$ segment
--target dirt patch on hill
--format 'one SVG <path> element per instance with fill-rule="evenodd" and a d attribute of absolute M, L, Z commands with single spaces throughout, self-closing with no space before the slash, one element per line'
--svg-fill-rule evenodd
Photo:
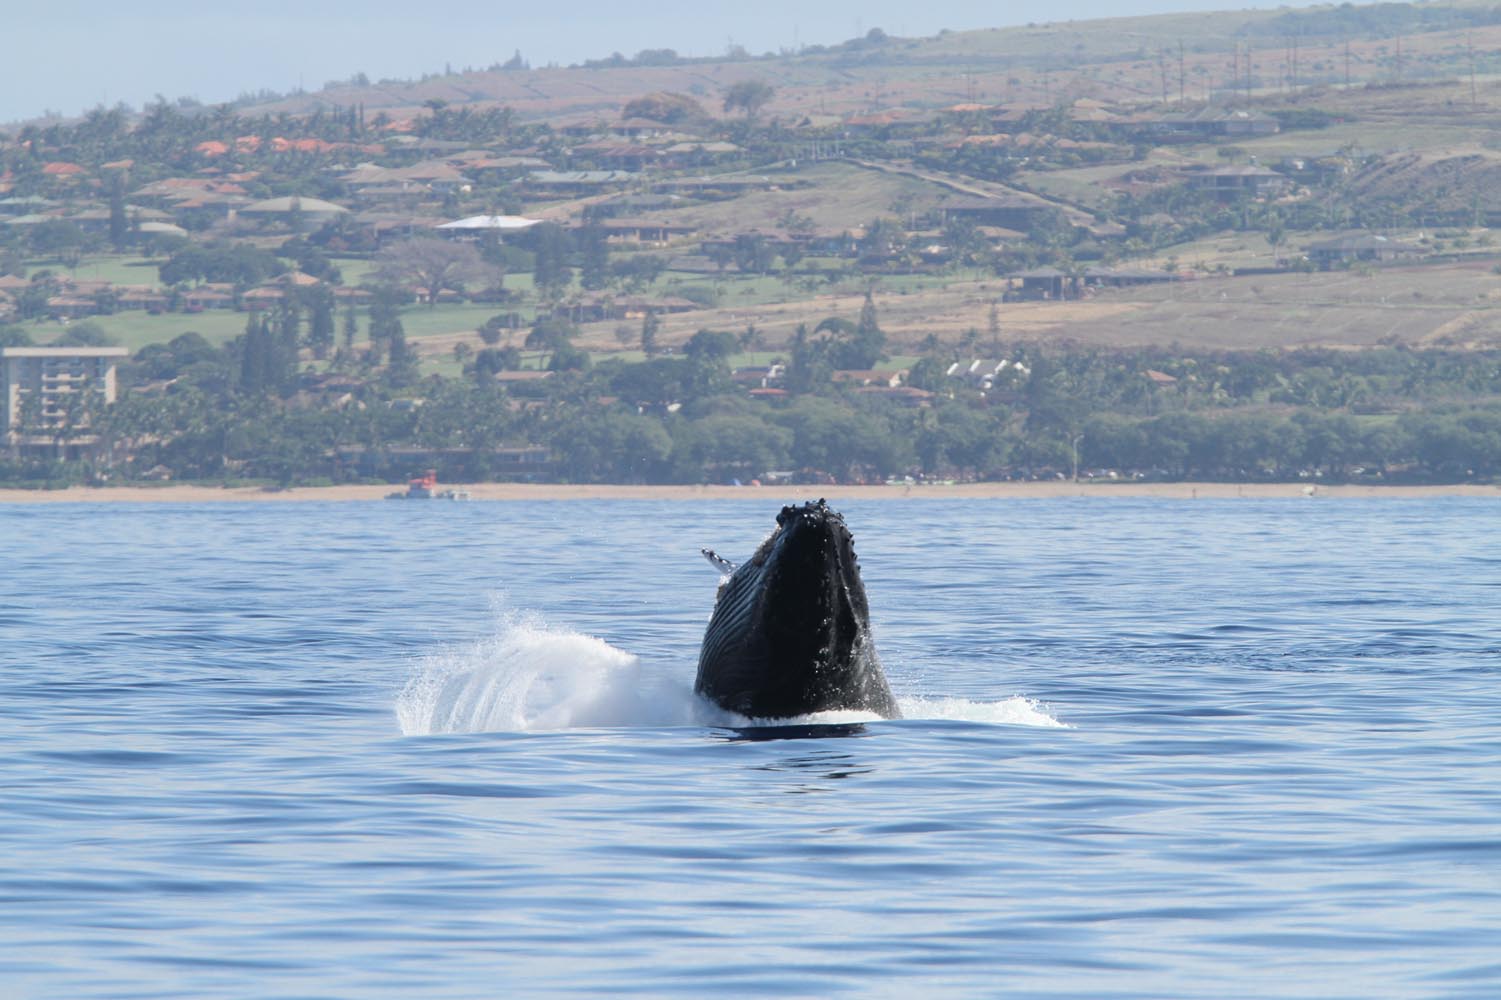
<path fill-rule="evenodd" d="M 1369 271 L 1203 278 L 1164 286 L 1102 291 L 1071 301 L 1001 302 L 1006 285 L 1002 280 L 963 281 L 905 294 L 874 292 L 874 299 L 891 354 L 921 354 L 931 337 L 951 346 L 970 339 L 982 347 L 990 338 L 991 309 L 994 303 L 1000 340 L 1114 348 L 1179 345 L 1190 350 L 1247 350 L 1310 347 L 1357 348 L 1398 344 L 1473 349 L 1501 347 L 1501 298 L 1488 261 L 1441 266 L 1379 268 Z M 811 329 L 828 316 L 858 319 L 864 295 L 844 292 L 779 303 L 731 306 L 660 316 L 659 345 L 678 348 L 701 328 L 738 332 L 755 325 L 758 349 L 785 350 L 800 324 Z M 638 349 L 639 318 L 582 324 L 576 344 L 591 353 L 605 354 Z M 458 342 L 482 346 L 471 329 L 413 340 L 424 355 L 448 354 Z"/>
<path fill-rule="evenodd" d="M 1007 302 L 995 306 L 1001 339 L 1118 347 L 1182 345 L 1185 349 L 1271 349 L 1321 346 L 1352 348 L 1397 344 L 1475 348 L 1501 346 L 1501 303 L 1491 298 L 1497 281 L 1486 264 L 1388 268 L 1370 271 L 1207 278 L 1164 286 L 1106 291 L 1073 301 Z M 995 281 L 963 282 L 903 295 L 874 294 L 880 322 L 892 351 L 913 354 L 931 334 L 946 343 L 957 343 L 972 329 L 981 343 L 988 339 L 991 305 L 999 300 L 1004 283 Z M 679 345 L 700 328 L 739 331 L 754 323 L 767 347 L 780 348 L 789 341 L 799 323 L 812 327 L 827 316 L 858 317 L 863 295 L 824 295 L 797 302 L 707 310 L 662 317 L 659 342 Z M 590 351 L 620 350 L 615 323 L 587 324 L 578 343 Z"/>
<path fill-rule="evenodd" d="M 1501 153 L 1481 147 L 1407 152 L 1390 155 L 1370 164 L 1351 179 L 1351 189 L 1363 198 L 1418 206 L 1437 215 L 1472 212 L 1482 215 L 1501 210 Z"/>

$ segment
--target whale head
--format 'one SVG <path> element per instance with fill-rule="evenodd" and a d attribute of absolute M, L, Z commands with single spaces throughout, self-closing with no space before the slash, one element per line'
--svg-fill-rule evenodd
<path fill-rule="evenodd" d="M 870 638 L 868 604 L 851 535 L 842 516 L 821 500 L 782 508 L 775 531 L 721 587 L 701 652 L 696 689 L 725 708 L 755 718 L 783 718 L 833 710 L 868 710 L 890 717 L 898 714 Z"/>

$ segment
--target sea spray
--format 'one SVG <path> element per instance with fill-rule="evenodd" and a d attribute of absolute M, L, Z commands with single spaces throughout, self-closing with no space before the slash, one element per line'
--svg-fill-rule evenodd
<path fill-rule="evenodd" d="M 649 670 L 637 657 L 592 636 L 548 625 L 536 617 L 511 613 L 502 614 L 495 634 L 474 642 L 444 648 L 421 658 L 397 699 L 396 712 L 401 731 L 407 735 L 509 731 L 538 731 L 620 726 L 683 726 L 742 727 L 772 724 L 831 725 L 881 721 L 875 713 L 839 711 L 786 720 L 750 720 L 718 708 L 692 693 L 690 668 Z M 1029 698 L 1016 697 L 1000 702 L 976 702 L 957 698 L 908 696 L 898 699 L 906 720 L 940 719 L 1027 726 L 1060 726 L 1059 722 Z"/>
<path fill-rule="evenodd" d="M 694 698 L 679 686 L 646 677 L 638 658 L 597 638 L 547 626 L 538 619 L 506 615 L 494 636 L 469 644 L 446 648 L 423 658 L 397 700 L 397 717 L 406 735 L 691 723 Z"/>
<path fill-rule="evenodd" d="M 1058 721 L 1040 704 L 1029 698 L 1017 696 L 998 702 L 978 702 L 960 698 L 915 696 L 897 698 L 904 717 L 912 719 L 949 720 L 1004 725 L 1067 728 L 1065 723 Z"/>

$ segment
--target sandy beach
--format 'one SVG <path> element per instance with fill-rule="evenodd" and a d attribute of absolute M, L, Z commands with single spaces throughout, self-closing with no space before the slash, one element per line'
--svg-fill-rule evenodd
<path fill-rule="evenodd" d="M 779 503 L 822 496 L 834 502 L 856 500 L 966 499 L 1151 498 L 1177 500 L 1239 498 L 1253 499 L 1286 498 L 1304 499 L 1474 497 L 1501 498 L 1501 485 L 1398 486 L 1277 484 L 1048 482 L 857 486 L 660 486 L 480 483 L 476 484 L 442 484 L 445 489 L 467 490 L 474 501 L 556 501 L 602 499 L 668 500 L 762 500 Z M 59 490 L 0 489 L 0 504 L 144 502 L 193 503 L 225 502 L 378 501 L 401 488 L 394 485 L 348 485 L 277 490 L 251 487 L 228 488 L 173 484 L 160 486 L 78 487 Z"/>

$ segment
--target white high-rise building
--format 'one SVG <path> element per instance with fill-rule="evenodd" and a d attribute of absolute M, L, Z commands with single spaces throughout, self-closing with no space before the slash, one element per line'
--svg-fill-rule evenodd
<path fill-rule="evenodd" d="M 94 444 L 97 437 L 89 432 L 90 417 L 101 407 L 116 401 L 116 362 L 130 353 L 122 347 L 0 347 L 0 438 L 14 454 L 56 448 L 60 443 L 66 451 L 75 453 Z"/>

